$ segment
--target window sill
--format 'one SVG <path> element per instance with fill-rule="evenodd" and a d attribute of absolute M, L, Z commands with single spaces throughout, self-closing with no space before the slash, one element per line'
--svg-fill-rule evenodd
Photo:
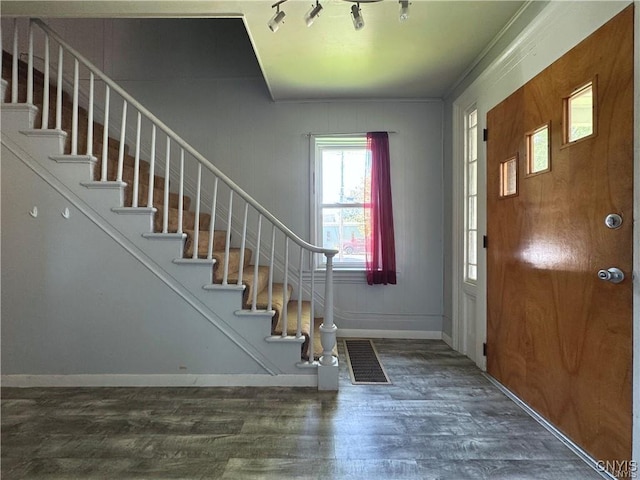
<path fill-rule="evenodd" d="M 339 269 L 333 268 L 333 276 L 334 284 L 367 284 L 365 270 L 361 269 Z M 324 281 L 326 269 L 317 269 L 314 273 L 316 282 L 321 283 L 325 282 Z M 305 282 L 310 281 L 311 276 L 309 271 L 303 272 L 303 278 Z"/>

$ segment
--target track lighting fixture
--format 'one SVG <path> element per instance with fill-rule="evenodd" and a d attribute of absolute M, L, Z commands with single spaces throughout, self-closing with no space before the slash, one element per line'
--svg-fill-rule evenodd
<path fill-rule="evenodd" d="M 323 7 L 322 6 L 319 2 L 320 1 L 316 1 L 315 5 L 312 5 L 311 9 L 307 12 L 304 18 L 307 26 L 310 27 L 318 16 Z"/>
<path fill-rule="evenodd" d="M 360 3 L 376 3 L 383 0 L 344 0 L 352 3 L 350 10 L 353 24 L 356 31 L 361 30 L 365 24 L 360 5 Z M 276 8 L 275 12 L 267 24 L 269 28 L 272 32 L 276 32 L 284 22 L 285 12 L 280 10 L 280 6 L 288 0 L 279 0 L 272 4 L 271 9 Z M 316 2 L 311 5 L 311 7 L 304 16 L 304 20 L 307 26 L 311 26 L 320 15 L 323 8 L 319 0 L 312 0 Z M 409 16 L 409 8 L 411 4 L 409 0 L 398 0 L 399 6 L 399 20 L 403 22 L 407 20 Z"/>
<path fill-rule="evenodd" d="M 403 22 L 407 20 L 409 16 L 409 5 L 410 5 L 408 0 L 399 0 L 400 8 L 399 19 L 402 23 Z"/>
<path fill-rule="evenodd" d="M 361 30 L 364 26 L 364 21 L 360 7 L 360 3 L 355 3 L 357 4 L 352 5 L 351 10 L 352 19 L 355 30 Z"/>
<path fill-rule="evenodd" d="M 276 12 L 271 18 L 268 22 L 268 26 L 271 31 L 275 33 L 279 29 L 280 25 L 283 21 L 285 16 L 286 15 L 284 11 L 280 11 L 280 4 L 284 3 L 287 0 L 280 0 L 273 4 L 272 8 L 276 7 Z"/>

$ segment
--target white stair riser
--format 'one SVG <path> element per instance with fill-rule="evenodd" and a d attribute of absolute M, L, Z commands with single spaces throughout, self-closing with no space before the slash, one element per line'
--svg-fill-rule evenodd
<path fill-rule="evenodd" d="M 21 133 L 26 137 L 28 142 L 45 152 L 49 152 L 49 154 L 58 155 L 63 154 L 67 136 L 65 131 L 33 129 L 30 130 L 22 130 Z"/>
<path fill-rule="evenodd" d="M 34 121 L 38 111 L 36 107 L 24 104 L 7 104 L 5 103 L 0 106 L 2 125 L 2 130 L 6 132 L 16 132 L 33 128 Z"/>

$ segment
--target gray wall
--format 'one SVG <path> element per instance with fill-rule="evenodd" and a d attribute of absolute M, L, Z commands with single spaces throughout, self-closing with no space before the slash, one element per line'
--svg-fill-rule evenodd
<path fill-rule="evenodd" d="M 412 102 L 397 101 L 277 103 L 271 101 L 242 22 L 236 19 L 217 20 L 199 19 L 53 19 L 47 22 L 81 52 L 116 81 L 300 236 L 310 241 L 310 172 L 308 133 L 344 133 L 386 130 L 395 132 L 390 137 L 397 253 L 398 285 L 369 287 L 364 282 L 364 275 L 356 279 L 337 276 L 335 294 L 336 322 L 342 329 L 397 330 L 438 337 L 442 328 L 443 300 L 443 228 L 442 129 L 443 103 L 439 100 Z M 10 30 L 3 27 L 5 38 Z"/>
<path fill-rule="evenodd" d="M 220 334 L 208 320 L 151 272 L 56 190 L 38 176 L 3 145 L 2 152 L 2 335 L 1 352 L 2 374 L 55 375 L 94 374 L 216 374 L 220 373 L 262 374 L 267 373 L 236 346 Z M 38 208 L 37 217 L 28 215 L 34 206 Z M 69 218 L 65 219 L 60 213 L 69 208 Z"/>

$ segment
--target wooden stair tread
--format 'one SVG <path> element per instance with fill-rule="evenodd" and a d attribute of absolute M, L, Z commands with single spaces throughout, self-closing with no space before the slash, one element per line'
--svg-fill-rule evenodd
<path fill-rule="evenodd" d="M 147 206 L 149 189 L 147 183 L 140 183 L 138 190 L 138 204 Z M 153 205 L 164 202 L 164 188 L 154 188 L 153 197 Z M 132 183 L 127 182 L 128 184 L 125 190 L 125 206 L 131 206 L 133 198 L 133 187 Z M 179 194 L 170 191 L 169 196 L 169 205 L 173 208 L 178 208 L 179 202 Z M 188 210 L 190 206 L 190 197 L 186 196 L 183 196 L 183 209 Z"/>
<path fill-rule="evenodd" d="M 272 332 L 275 331 L 276 326 L 282 313 L 283 306 L 288 303 L 293 293 L 293 287 L 289 284 L 285 295 L 284 284 L 280 283 L 274 283 L 272 289 L 272 300 L 271 309 L 275 312 L 272 318 Z M 258 294 L 256 305 L 256 309 L 266 310 L 268 306 L 268 287 Z"/>
<path fill-rule="evenodd" d="M 281 283 L 274 283 L 272 289 L 272 310 L 281 309 L 285 302 L 288 302 L 293 292 L 293 286 L 288 285 L 286 298 L 284 295 L 284 285 Z M 257 308 L 264 310 L 268 308 L 268 288 L 266 288 L 258 294 L 257 301 Z"/>
<path fill-rule="evenodd" d="M 303 359 L 308 359 L 309 341 L 309 336 L 311 328 L 311 301 L 301 301 L 301 334 L 306 338 L 301 349 L 301 355 Z M 287 335 L 293 336 L 297 336 L 298 306 L 298 300 L 290 300 L 287 305 Z M 321 339 L 319 331 L 319 327 L 323 320 L 316 317 L 314 320 L 314 333 L 313 344 L 314 358 L 317 359 L 322 353 Z M 281 318 L 279 319 L 276 326 L 273 331 L 273 335 L 281 335 L 283 327 Z M 334 350 L 334 354 L 337 355 L 337 346 Z"/>
<path fill-rule="evenodd" d="M 177 232 L 178 222 L 178 208 L 168 208 L 168 232 L 173 233 Z M 189 230 L 193 230 L 195 226 L 195 212 L 184 210 L 183 213 L 183 231 Z M 164 206 L 160 205 L 156 205 L 157 211 L 155 215 L 154 227 L 156 232 L 162 232 L 163 228 L 163 216 Z M 211 217 L 209 213 L 201 213 L 199 226 L 201 231 L 207 231 L 210 223 Z"/>
<path fill-rule="evenodd" d="M 254 265 L 249 265 L 243 269 L 242 284 L 246 286 L 243 297 L 243 308 L 250 308 L 253 296 L 254 287 L 259 293 L 267 287 L 269 278 L 269 267 L 265 266 L 258 266 L 258 278 L 254 280 Z M 228 275 L 228 283 L 237 283 L 239 277 L 238 272 Z"/>
<path fill-rule="evenodd" d="M 217 263 L 224 260 L 224 250 L 223 251 L 223 257 L 215 256 L 216 250 L 225 249 L 226 241 L 226 231 L 218 230 L 214 230 L 213 247 L 213 253 Z M 207 258 L 209 245 L 209 230 L 200 230 L 198 234 L 198 258 Z M 184 256 L 190 259 L 193 255 L 193 250 L 194 230 L 186 228 L 182 231 L 187 235 L 184 248 Z M 177 208 L 173 210 L 177 212 Z M 192 214 L 194 218 L 196 216 Z"/>
<path fill-rule="evenodd" d="M 225 250 L 213 252 L 213 257 L 216 261 L 213 272 L 213 283 L 222 283 L 224 272 Z M 241 248 L 229 248 L 229 258 L 228 273 L 235 273 L 239 271 Z M 249 249 L 245 249 L 244 262 L 244 267 L 246 267 L 250 264 L 252 256 L 252 251 Z M 226 239 L 222 241 L 226 243 Z M 236 280 L 237 282 L 237 275 Z"/>

